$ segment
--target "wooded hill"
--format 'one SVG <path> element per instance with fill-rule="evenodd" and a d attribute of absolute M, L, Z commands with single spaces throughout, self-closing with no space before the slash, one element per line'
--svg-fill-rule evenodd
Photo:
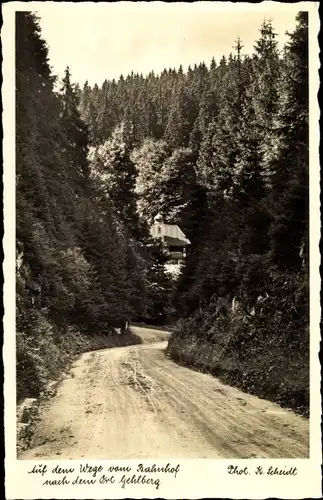
<path fill-rule="evenodd" d="M 103 342 L 103 346 L 140 341 L 132 335 L 116 336 L 112 321 L 124 318 L 163 317 L 168 303 L 168 280 L 164 273 L 162 253 L 150 241 L 148 228 L 139 223 L 135 203 L 128 199 L 118 203 L 125 208 L 122 214 L 107 194 L 103 184 L 91 170 L 88 158 L 89 147 L 88 130 L 78 111 L 78 99 L 67 68 L 60 92 L 54 92 L 55 77 L 50 72 L 47 47 L 41 36 L 37 18 L 29 13 L 19 12 L 16 17 L 16 199 L 17 283 L 17 396 L 36 396 L 43 390 L 49 378 L 56 376 L 76 352 L 102 345 L 95 340 L 97 334 L 111 336 Z M 123 170 L 127 171 L 128 148 L 121 159 Z M 126 143 L 118 143 L 117 147 L 123 148 Z M 128 212 L 131 221 L 124 218 Z"/>
<path fill-rule="evenodd" d="M 35 17 L 20 13 L 17 33 L 17 242 L 23 245 L 31 276 L 42 283 L 40 308 L 28 308 L 22 293 L 18 325 L 21 337 L 29 340 L 24 317 L 47 318 L 57 326 L 62 319 L 79 330 L 88 331 L 103 328 L 109 315 L 126 311 L 129 316 L 156 318 L 156 311 L 170 312 L 179 319 L 168 348 L 169 354 L 178 361 L 211 372 L 245 389 L 306 412 L 308 407 L 308 353 L 308 14 L 301 11 L 297 17 L 297 27 L 282 51 L 278 50 L 277 38 L 271 21 L 263 21 L 251 56 L 244 55 L 243 42 L 238 38 L 233 52 L 218 61 L 203 62 L 188 68 L 166 69 L 159 75 L 133 74 L 98 85 L 72 86 L 68 69 L 60 93 L 53 92 L 54 79 L 49 70 L 46 47 L 40 36 Z M 168 223 L 177 223 L 192 242 L 181 277 L 175 285 L 163 274 L 162 255 L 148 238 L 149 223 L 159 211 Z"/>

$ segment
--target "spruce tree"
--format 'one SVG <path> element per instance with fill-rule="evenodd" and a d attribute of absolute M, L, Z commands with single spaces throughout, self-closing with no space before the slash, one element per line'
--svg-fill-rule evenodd
<path fill-rule="evenodd" d="M 300 249 L 303 243 L 305 259 L 308 263 L 308 247 L 309 187 L 309 158 L 308 115 L 309 111 L 308 90 L 308 15 L 305 11 L 297 15 L 297 25 L 295 31 L 289 35 L 290 39 L 285 49 L 284 69 L 278 118 L 275 138 L 277 142 L 277 147 L 269 159 L 269 164 L 271 179 L 271 190 L 269 198 L 269 203 L 273 220 L 270 231 L 271 237 L 271 244 L 275 260 L 280 266 L 295 269 L 301 267 Z"/>
<path fill-rule="evenodd" d="M 85 123 L 81 120 L 78 108 L 79 104 L 75 90 L 75 86 L 71 82 L 71 75 L 68 66 L 65 71 L 65 75 L 63 79 L 63 85 L 61 91 L 61 118 L 60 123 L 66 139 L 64 149 L 66 162 L 69 164 L 70 171 L 73 172 L 76 183 L 84 183 L 89 177 L 89 170 L 87 158 L 88 146 L 88 131 Z"/>

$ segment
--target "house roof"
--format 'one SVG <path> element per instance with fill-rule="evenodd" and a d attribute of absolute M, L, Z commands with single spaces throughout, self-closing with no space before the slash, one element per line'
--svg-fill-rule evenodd
<path fill-rule="evenodd" d="M 164 240 L 167 244 L 168 246 L 173 247 L 182 247 L 187 245 L 187 242 L 181 239 L 171 237 L 166 235 L 165 237 L 164 235 Z"/>
<path fill-rule="evenodd" d="M 190 244 L 190 242 L 182 231 L 177 225 L 167 224 L 153 224 L 151 227 L 151 233 L 154 238 L 160 238 L 162 235 L 170 246 L 185 246 Z M 162 227 L 162 231 L 160 234 L 158 231 L 158 227 Z"/>

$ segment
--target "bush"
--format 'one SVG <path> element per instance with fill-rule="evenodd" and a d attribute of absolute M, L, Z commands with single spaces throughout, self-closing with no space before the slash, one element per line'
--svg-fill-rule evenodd
<path fill-rule="evenodd" d="M 212 374 L 231 384 L 235 385 L 248 392 L 274 401 L 307 415 L 309 410 L 309 348 L 308 291 L 306 275 L 302 273 L 291 275 L 276 271 L 267 285 L 268 298 L 262 307 L 258 307 L 254 316 L 237 317 L 230 313 L 226 316 L 220 316 L 212 304 L 201 313 L 196 313 L 193 318 L 182 320 L 177 323 L 168 345 L 168 353 L 175 361 Z"/>

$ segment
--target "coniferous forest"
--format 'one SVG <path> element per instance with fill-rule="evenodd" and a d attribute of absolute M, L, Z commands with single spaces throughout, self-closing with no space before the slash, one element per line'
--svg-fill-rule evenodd
<path fill-rule="evenodd" d="M 306 414 L 309 406 L 309 338 L 308 179 L 309 173 L 308 126 L 308 21 L 306 12 L 299 12 L 295 31 L 289 34 L 287 44 L 280 51 L 272 21 L 263 20 L 252 56 L 244 53 L 243 40 L 232 41 L 235 47 L 218 61 L 200 62 L 189 68 L 165 68 L 161 74 L 122 74 L 118 80 L 105 80 L 101 86 L 73 83 L 73 68 L 67 68 L 61 84 L 51 72 L 48 50 L 35 15 L 23 11 L 16 15 L 16 135 L 17 369 L 18 398 L 40 395 L 47 382 L 78 353 L 99 347 L 103 335 L 107 346 L 140 341 L 132 333 L 116 336 L 113 323 L 116 318 L 159 325 L 171 324 L 173 332 L 166 353 L 176 362 L 216 375 L 228 383 Z M 179 225 L 191 242 L 183 268 L 177 280 L 165 271 L 163 249 L 150 237 L 149 228 L 156 213 L 161 213 L 167 223 Z"/>

